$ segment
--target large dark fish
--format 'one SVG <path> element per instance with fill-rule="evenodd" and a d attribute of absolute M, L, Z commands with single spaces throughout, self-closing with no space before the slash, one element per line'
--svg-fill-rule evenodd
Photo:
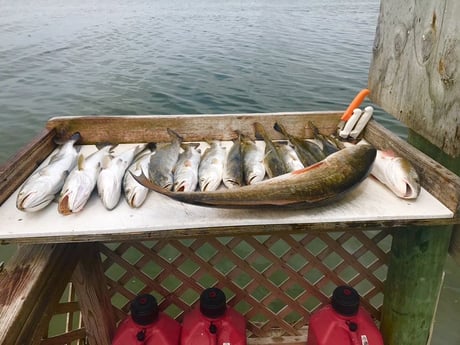
<path fill-rule="evenodd" d="M 238 188 L 212 191 L 208 192 L 172 192 L 152 183 L 145 175 L 135 176 L 138 182 L 149 188 L 179 201 L 194 204 L 228 207 L 295 206 L 310 207 L 322 205 L 336 200 L 360 184 L 369 174 L 377 152 L 371 145 L 359 145 L 348 147 L 329 156 L 323 160 L 309 167 L 289 173 L 251 185 Z"/>
<path fill-rule="evenodd" d="M 320 161 L 327 156 L 322 152 L 320 147 L 314 143 L 310 141 L 299 138 L 288 133 L 284 126 L 277 122 L 273 125 L 275 130 L 281 133 L 290 141 L 299 157 L 302 163 L 306 167 Z"/>

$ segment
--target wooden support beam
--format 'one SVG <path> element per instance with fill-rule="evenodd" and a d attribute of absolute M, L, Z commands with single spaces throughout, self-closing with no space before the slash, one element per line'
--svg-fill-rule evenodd
<path fill-rule="evenodd" d="M 409 227 L 394 232 L 387 278 L 385 285 L 381 329 L 386 345 L 426 345 L 429 337 L 431 324 L 434 316 L 443 268 L 445 262 L 452 226 L 440 226 L 436 227 Z"/>
<path fill-rule="evenodd" d="M 105 277 L 99 252 L 93 242 L 86 244 L 81 244 L 81 249 L 84 254 L 78 264 L 72 277 L 72 282 L 76 290 L 80 306 L 88 340 L 90 345 L 110 345 L 115 331 L 115 325 L 113 309 L 105 283 Z"/>
<path fill-rule="evenodd" d="M 21 345 L 25 344 L 32 345 L 39 344 L 46 330 L 54 308 L 62 294 L 78 261 L 78 252 L 76 244 L 44 244 L 40 245 L 31 245 L 20 247 L 15 256 L 11 259 L 0 273 L 0 345 Z"/>

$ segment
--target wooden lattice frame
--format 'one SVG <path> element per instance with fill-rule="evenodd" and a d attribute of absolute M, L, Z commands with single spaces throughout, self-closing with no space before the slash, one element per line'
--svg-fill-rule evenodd
<path fill-rule="evenodd" d="M 311 313 L 327 303 L 335 287 L 344 284 L 354 286 L 360 294 L 363 307 L 378 321 L 383 300 L 383 288 L 387 267 L 387 255 L 390 249 L 391 239 L 388 231 L 358 231 L 354 232 L 340 232 L 227 237 L 206 237 L 181 239 L 171 238 L 150 241 L 97 244 L 107 280 L 107 291 L 112 301 L 116 321 L 123 319 L 128 312 L 130 302 L 138 293 L 152 293 L 158 300 L 161 310 L 181 321 L 183 314 L 198 302 L 200 292 L 206 287 L 215 286 L 222 288 L 226 294 L 229 304 L 244 315 L 248 321 L 248 335 L 250 339 L 271 336 L 289 337 L 304 334 Z M 44 338 L 42 345 L 66 344 L 81 345 L 85 327 L 80 323 L 67 321 L 64 335 Z M 55 313 L 65 314 L 69 321 L 79 313 L 77 298 L 68 288 Z"/>

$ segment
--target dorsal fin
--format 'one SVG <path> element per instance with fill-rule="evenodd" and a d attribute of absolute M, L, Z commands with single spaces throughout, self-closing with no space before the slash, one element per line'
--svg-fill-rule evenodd
<path fill-rule="evenodd" d="M 79 170 L 83 170 L 85 166 L 85 159 L 84 155 L 80 153 L 78 156 L 77 165 L 77 169 Z"/>

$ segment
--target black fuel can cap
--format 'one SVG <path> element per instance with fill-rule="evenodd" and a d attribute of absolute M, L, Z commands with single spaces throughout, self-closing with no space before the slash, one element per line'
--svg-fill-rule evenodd
<path fill-rule="evenodd" d="M 159 314 L 159 310 L 157 302 L 155 297 L 149 294 L 143 294 L 136 297 L 131 303 L 130 309 L 132 318 L 135 323 L 143 326 L 151 324 L 157 320 Z"/>
<path fill-rule="evenodd" d="M 226 297 L 223 291 L 217 288 L 206 288 L 200 296 L 200 310 L 203 315 L 209 318 L 218 318 L 224 315 L 227 307 L 226 302 Z"/>
<path fill-rule="evenodd" d="M 356 315 L 359 309 L 360 301 L 360 297 L 357 291 L 353 288 L 349 286 L 338 286 L 333 292 L 331 303 L 334 310 L 338 313 L 345 316 L 351 316 Z"/>

